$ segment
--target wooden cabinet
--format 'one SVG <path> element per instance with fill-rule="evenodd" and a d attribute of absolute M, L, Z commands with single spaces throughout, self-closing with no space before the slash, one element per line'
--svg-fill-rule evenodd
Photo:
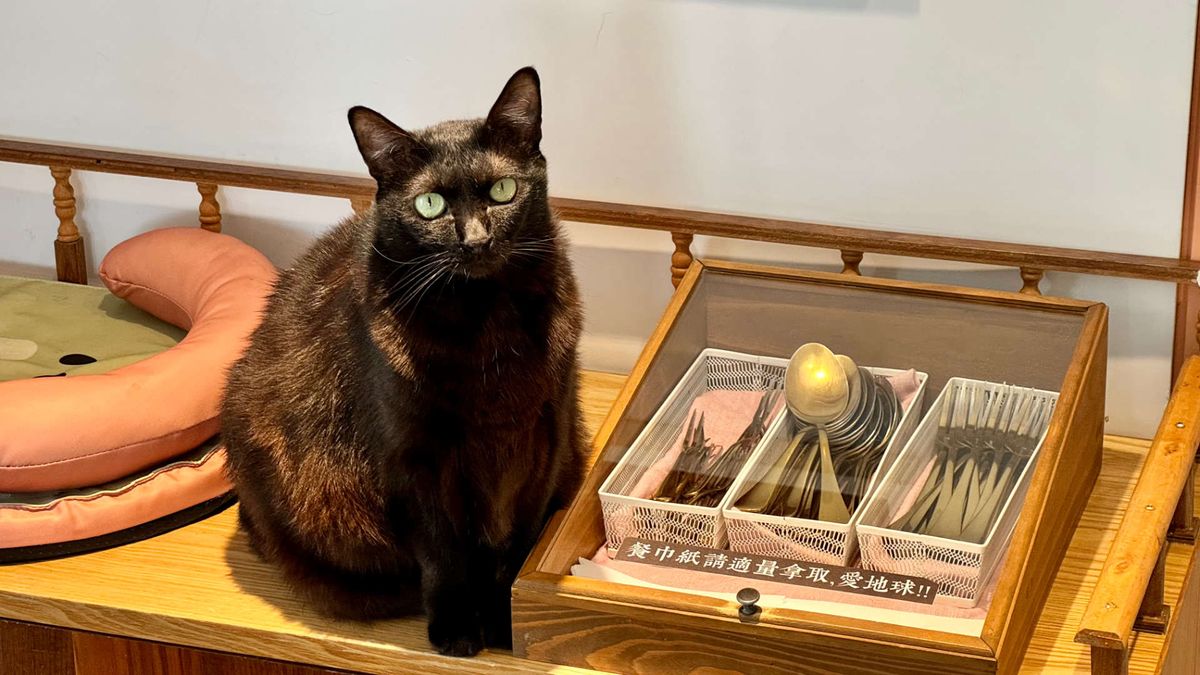
<path fill-rule="evenodd" d="M 276 661 L 130 639 L 40 625 L 0 620 L 0 675 L 186 675 L 216 673 L 224 675 L 333 675 L 343 672 Z"/>

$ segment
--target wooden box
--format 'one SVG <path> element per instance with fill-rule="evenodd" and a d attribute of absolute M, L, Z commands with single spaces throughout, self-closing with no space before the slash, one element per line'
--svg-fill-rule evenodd
<path fill-rule="evenodd" d="M 513 587 L 514 650 L 517 655 L 539 661 L 626 673 L 738 672 L 753 673 L 841 672 L 900 673 L 1014 672 L 1019 666 L 1053 579 L 1100 469 L 1104 415 L 1107 309 L 1100 303 L 709 261 L 691 266 L 595 440 L 596 461 L 579 494 L 547 527 Z M 754 622 L 740 621 L 738 602 L 679 590 L 659 590 L 571 576 L 571 565 L 594 554 L 605 541 L 597 489 L 693 360 L 706 346 L 786 358 L 800 343 L 818 341 L 863 363 L 903 364 L 929 374 L 927 401 L 932 401 L 950 376 L 1011 383 L 1062 392 L 1008 551 L 996 574 L 995 588 L 977 635 L 901 625 L 885 621 L 766 606 Z"/>

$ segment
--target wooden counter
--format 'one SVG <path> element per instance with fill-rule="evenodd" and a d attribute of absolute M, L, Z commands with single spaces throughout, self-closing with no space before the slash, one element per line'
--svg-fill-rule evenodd
<path fill-rule="evenodd" d="M 0 567 L 0 620 L 0 649 L 0 675 L 57 675 L 61 673 L 317 673 L 329 668 L 372 672 L 579 673 L 584 671 L 518 660 L 508 653 L 491 651 L 469 661 L 438 656 L 428 647 L 422 618 L 367 624 L 335 622 L 317 616 L 284 587 L 275 571 L 257 560 L 236 528 L 236 511 L 231 509 L 212 518 L 147 541 L 98 553 L 48 562 Z M 1025 672 L 1088 672 L 1088 649 L 1072 640 L 1143 460 L 1149 442 L 1108 436 L 1105 443 L 1104 468 L 1055 584 L 1025 660 Z M 589 430 L 594 430 L 616 396 L 624 378 L 605 374 L 584 374 L 585 412 Z M 1135 673 L 1154 673 L 1163 637 L 1143 634 L 1136 639 L 1130 670 Z M 1174 605 L 1191 547 L 1173 543 L 1168 559 L 1167 601 Z M 142 640 L 258 658 L 248 659 L 192 649 L 174 649 Z M 316 668 L 294 667 L 261 659 L 307 664 Z M 70 630 L 53 630 L 18 622 L 26 622 Z"/>

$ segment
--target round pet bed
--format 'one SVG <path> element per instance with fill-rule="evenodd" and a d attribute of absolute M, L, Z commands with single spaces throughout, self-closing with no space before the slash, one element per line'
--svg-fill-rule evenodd
<path fill-rule="evenodd" d="M 29 368 L 53 371 L 0 382 L 0 514 L 0 548 L 52 546 L 84 541 L 111 546 L 112 535 L 206 504 L 213 508 L 230 489 L 223 475 L 224 453 L 211 439 L 218 430 L 217 416 L 228 368 L 240 356 L 259 321 L 277 271 L 261 254 L 234 238 L 191 227 L 150 231 L 113 248 L 100 267 L 100 277 L 114 296 L 187 333 L 178 343 L 148 357 L 163 345 L 144 347 L 138 340 L 157 341 L 153 333 L 163 333 L 169 344 L 179 337 L 161 324 L 123 342 L 120 336 L 106 342 L 103 328 L 93 350 L 117 353 L 63 353 L 83 331 L 83 319 L 58 328 L 69 336 L 56 344 L 52 338 L 12 334 L 12 322 L 0 316 L 0 362 L 26 361 Z M 106 314 L 120 316 L 126 303 L 107 297 L 100 304 Z M 49 356 L 35 353 L 49 342 Z M 67 298 L 69 289 L 55 288 Z"/>

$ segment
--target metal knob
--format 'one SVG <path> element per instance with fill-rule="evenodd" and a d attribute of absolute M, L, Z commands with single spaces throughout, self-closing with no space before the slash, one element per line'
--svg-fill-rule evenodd
<path fill-rule="evenodd" d="M 739 609 L 739 620 L 749 623 L 756 622 L 762 610 L 757 604 L 761 597 L 759 592 L 755 588 L 748 587 L 739 590 L 736 596 L 736 600 L 741 606 Z"/>

